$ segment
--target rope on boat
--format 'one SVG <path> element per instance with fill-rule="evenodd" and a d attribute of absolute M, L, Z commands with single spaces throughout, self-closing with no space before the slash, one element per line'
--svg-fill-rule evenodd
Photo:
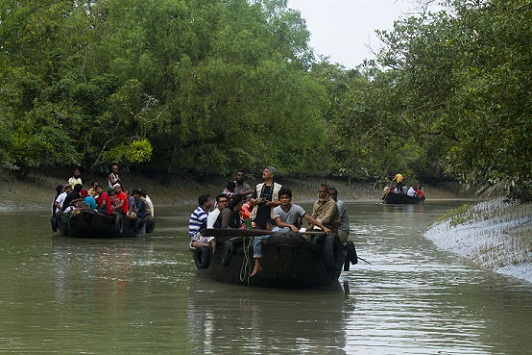
<path fill-rule="evenodd" d="M 243 262 L 241 267 L 240 276 L 240 281 L 243 282 L 247 279 L 247 283 L 249 284 L 250 267 L 250 258 L 249 247 L 253 241 L 255 239 L 253 238 L 247 238 L 249 241 L 248 245 L 246 247 L 246 238 L 242 237 L 243 245 L 243 249 L 244 255 Z"/>

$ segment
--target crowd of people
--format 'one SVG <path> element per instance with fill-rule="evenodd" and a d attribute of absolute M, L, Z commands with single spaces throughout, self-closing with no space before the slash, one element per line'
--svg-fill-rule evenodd
<path fill-rule="evenodd" d="M 69 178 L 67 184 L 56 186 L 56 194 L 52 206 L 52 216 L 56 217 L 59 212 L 65 215 L 69 213 L 75 214 L 84 209 L 90 209 L 98 213 L 106 215 L 117 214 L 124 214 L 134 219 L 147 220 L 152 220 L 154 217 L 154 205 L 144 189 L 138 188 L 131 191 L 124 190 L 121 179 L 118 175 L 118 166 L 115 164 L 111 166 L 111 171 L 107 178 L 107 188 L 105 192 L 104 187 L 96 181 L 92 181 L 89 190 L 84 189 L 80 170 L 76 168 L 73 172 L 73 176 Z"/>
<path fill-rule="evenodd" d="M 318 200 L 314 202 L 311 214 L 307 213 L 302 206 L 292 203 L 292 190 L 275 182 L 276 168 L 269 166 L 262 171 L 262 182 L 251 188 L 245 181 L 245 175 L 243 171 L 236 171 L 235 180 L 229 182 L 223 192 L 216 196 L 214 210 L 212 198 L 207 194 L 200 195 L 198 199 L 198 206 L 189 217 L 189 228 L 190 246 L 194 248 L 205 246 L 210 247 L 213 253 L 216 251 L 215 237 L 205 236 L 200 232 L 205 228 L 234 228 L 255 229 L 269 231 L 283 230 L 297 232 L 302 231 L 303 219 L 307 220 L 308 224 L 304 231 L 320 230 L 327 234 L 336 233 L 342 242 L 346 244 L 349 234 L 349 220 L 345 204 L 338 197 L 337 189 L 321 183 L 318 188 Z M 249 276 L 254 276 L 261 272 L 262 241 L 270 235 L 254 237 L 254 268 Z"/>

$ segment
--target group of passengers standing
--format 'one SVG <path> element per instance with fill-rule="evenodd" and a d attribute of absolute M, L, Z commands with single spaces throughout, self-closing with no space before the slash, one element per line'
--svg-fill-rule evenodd
<path fill-rule="evenodd" d="M 54 199 L 52 207 L 52 216 L 55 217 L 59 211 L 64 214 L 73 213 L 73 214 L 82 209 L 90 209 L 106 215 L 117 214 L 125 214 L 132 218 L 143 220 L 149 220 L 154 218 L 154 207 L 152 201 L 143 189 L 133 189 L 130 195 L 127 190 L 123 191 L 122 183 L 118 173 L 118 167 L 115 163 L 111 168 L 111 171 L 107 178 L 107 191 L 99 184 L 95 180 L 91 185 L 88 191 L 84 189 L 79 169 L 75 169 L 72 176 L 66 185 L 59 185 L 55 188 L 57 193 Z"/>
<path fill-rule="evenodd" d="M 209 195 L 201 195 L 198 199 L 198 206 L 192 213 L 189 219 L 189 236 L 191 240 L 191 247 L 209 246 L 214 254 L 216 246 L 214 237 L 203 236 L 200 231 L 204 228 L 252 228 L 251 220 L 255 229 L 274 231 L 283 230 L 297 232 L 301 230 L 303 217 L 309 223 L 304 231 L 312 231 L 319 228 L 326 234 L 336 233 L 344 244 L 347 240 L 349 233 L 349 221 L 346 207 L 343 201 L 337 199 L 338 195 L 337 189 L 320 183 L 318 190 L 318 200 L 314 202 L 312 214 L 308 214 L 301 206 L 292 203 L 292 194 L 291 190 L 274 181 L 276 170 L 273 166 L 267 166 L 262 173 L 263 183 L 257 184 L 253 190 L 244 181 L 245 176 L 241 170 L 237 172 L 234 184 L 229 183 L 223 193 L 216 196 L 216 208 L 211 212 L 212 201 Z M 270 235 L 254 237 L 254 268 L 249 276 L 254 276 L 262 271 L 261 261 L 262 255 L 262 241 Z M 249 217 L 247 213 L 251 210 Z"/>

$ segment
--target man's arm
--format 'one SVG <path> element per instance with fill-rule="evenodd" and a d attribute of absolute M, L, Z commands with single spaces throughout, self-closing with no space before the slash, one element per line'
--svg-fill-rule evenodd
<path fill-rule="evenodd" d="M 305 213 L 303 217 L 308 221 L 311 225 L 316 226 L 323 230 L 325 233 L 326 234 L 330 234 L 331 232 L 331 230 L 323 225 L 318 221 L 307 213 Z"/>

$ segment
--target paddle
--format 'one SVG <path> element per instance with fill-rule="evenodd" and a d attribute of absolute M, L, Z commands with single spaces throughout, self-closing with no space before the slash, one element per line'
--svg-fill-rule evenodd
<path fill-rule="evenodd" d="M 205 228 L 200 230 L 201 235 L 206 236 L 242 236 L 247 237 L 270 235 L 279 232 L 274 232 L 265 230 L 253 229 L 236 229 L 228 228 L 224 229 L 216 228 Z M 299 232 L 300 234 L 311 235 L 324 235 L 325 233 L 321 231 L 305 231 L 303 232 Z"/>

